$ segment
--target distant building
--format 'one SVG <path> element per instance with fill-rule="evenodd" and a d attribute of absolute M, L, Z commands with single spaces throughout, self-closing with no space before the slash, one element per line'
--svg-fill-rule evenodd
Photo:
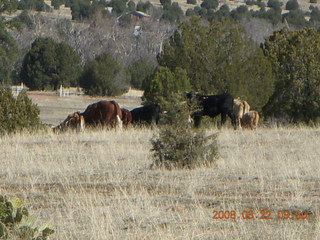
<path fill-rule="evenodd" d="M 105 10 L 106 11 L 109 13 L 112 13 L 113 8 L 111 7 L 106 7 Z"/>
<path fill-rule="evenodd" d="M 131 14 L 131 19 L 136 21 L 139 20 L 147 21 L 151 19 L 151 15 L 149 15 L 140 11 L 132 11 Z"/>

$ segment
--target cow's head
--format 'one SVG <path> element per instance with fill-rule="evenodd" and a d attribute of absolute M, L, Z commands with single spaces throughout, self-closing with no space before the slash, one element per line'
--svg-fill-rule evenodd
<path fill-rule="evenodd" d="M 52 129 L 55 131 L 64 131 L 68 129 L 73 129 L 78 131 L 82 131 L 84 129 L 85 125 L 85 123 L 83 115 L 79 112 L 75 112 L 73 113 L 68 115 L 68 117 L 61 123 L 57 126 Z"/>

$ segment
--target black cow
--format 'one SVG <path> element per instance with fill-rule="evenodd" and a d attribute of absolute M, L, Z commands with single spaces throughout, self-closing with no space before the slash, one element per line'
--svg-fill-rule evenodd
<path fill-rule="evenodd" d="M 193 118 L 195 127 L 199 127 L 200 125 L 202 116 L 209 116 L 213 118 L 220 114 L 221 114 L 221 127 L 226 121 L 226 117 L 227 115 L 231 118 L 232 124 L 236 130 L 236 117 L 233 110 L 234 98 L 230 94 L 212 95 L 203 95 L 198 93 L 188 92 L 186 94 L 188 101 L 189 107 L 195 98 L 200 109 L 192 113 L 191 116 Z"/>
<path fill-rule="evenodd" d="M 160 106 L 157 104 L 150 104 L 152 105 L 148 105 L 131 110 L 132 119 L 132 123 L 146 123 L 151 125 L 153 123 L 158 124 L 159 122 L 161 110 Z"/>

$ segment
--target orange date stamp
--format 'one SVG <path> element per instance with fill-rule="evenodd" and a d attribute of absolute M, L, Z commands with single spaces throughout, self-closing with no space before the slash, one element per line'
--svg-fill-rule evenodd
<path fill-rule="evenodd" d="M 308 215 L 307 211 L 295 211 L 281 210 L 277 211 L 265 210 L 245 210 L 238 212 L 234 210 L 218 211 L 214 210 L 216 211 L 211 212 L 213 213 L 212 219 L 259 219 L 263 220 L 274 219 L 289 219 L 300 220 L 307 219 L 309 215 Z"/>

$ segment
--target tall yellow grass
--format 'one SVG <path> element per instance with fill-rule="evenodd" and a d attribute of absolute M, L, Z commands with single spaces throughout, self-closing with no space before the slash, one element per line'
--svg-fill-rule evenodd
<path fill-rule="evenodd" d="M 39 222 L 51 222 L 56 231 L 52 239 L 288 239 L 320 239 L 319 205 L 320 189 L 320 129 L 301 128 L 259 129 L 255 131 L 236 131 L 229 129 L 223 129 L 218 136 L 220 156 L 215 166 L 198 168 L 194 170 L 177 170 L 149 169 L 152 162 L 149 141 L 155 130 L 130 128 L 123 131 L 112 131 L 100 130 L 77 133 L 70 132 L 56 135 L 45 132 L 29 134 L 25 133 L 0 137 L 0 162 L 0 194 L 23 197 L 29 210 L 39 217 Z M 237 219 L 211 219 L 214 215 L 213 211 L 235 211 Z M 306 219 L 297 219 L 296 214 L 298 210 L 307 211 L 309 215 Z M 291 216 L 287 219 L 278 219 L 278 211 L 289 211 Z M 271 211 L 270 219 L 259 219 L 264 214 L 260 211 Z M 243 219 L 250 210 L 255 214 L 253 219 Z M 216 132 L 216 129 L 209 129 L 208 133 Z"/>

